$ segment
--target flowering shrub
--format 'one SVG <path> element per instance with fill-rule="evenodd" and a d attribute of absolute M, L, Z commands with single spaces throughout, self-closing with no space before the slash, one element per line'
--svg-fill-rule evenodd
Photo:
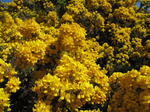
<path fill-rule="evenodd" d="M 150 27 L 149 0 L 75 0 L 14 0 L 9 3 L 0 2 L 0 96 L 0 111 L 25 112 L 23 111 L 34 112 L 38 112 L 42 111 L 51 112 L 86 112 L 106 112 L 127 112 L 129 111 L 146 112 L 150 111 L 149 80 L 150 52 L 149 54 L 150 46 Z M 141 5 L 139 7 L 135 6 L 137 2 Z"/>
<path fill-rule="evenodd" d="M 149 67 L 144 65 L 144 66 L 141 67 L 139 71 L 135 70 L 128 71 L 127 73 L 115 72 L 114 72 L 110 78 L 110 82 L 112 90 L 112 100 L 110 101 L 110 105 L 108 109 L 108 112 L 113 112 L 117 111 L 119 112 L 124 111 L 124 112 L 128 111 L 131 112 L 135 111 L 140 112 L 145 112 L 150 111 L 149 105 L 150 101 L 150 90 L 149 92 L 150 84 L 150 71 L 149 73 L 150 68 Z"/>
<path fill-rule="evenodd" d="M 5 110 L 9 111 L 11 110 L 10 105 L 10 97 L 11 93 L 15 93 L 16 91 L 20 89 L 19 84 L 21 83 L 19 79 L 20 78 L 15 77 L 15 73 L 16 75 L 17 73 L 14 68 L 12 68 L 11 64 L 5 63 L 1 58 L 0 60 L 0 84 L 1 82 L 0 89 L 0 111 L 5 111 L 3 110 L 7 111 Z M 4 82 L 5 86 L 3 87 L 2 83 L 3 84 Z"/>

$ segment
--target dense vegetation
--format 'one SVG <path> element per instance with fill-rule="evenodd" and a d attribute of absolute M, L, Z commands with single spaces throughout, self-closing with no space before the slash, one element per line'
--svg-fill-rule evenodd
<path fill-rule="evenodd" d="M 150 12 L 150 0 L 14 0 L 9 3 L 0 2 L 0 112 L 84 112 L 150 112 Z M 136 4 L 139 4 L 138 8 Z"/>

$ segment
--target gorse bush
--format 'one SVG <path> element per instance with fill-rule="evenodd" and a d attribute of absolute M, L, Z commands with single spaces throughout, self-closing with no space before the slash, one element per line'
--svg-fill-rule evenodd
<path fill-rule="evenodd" d="M 150 83 L 149 84 L 150 76 L 150 67 L 144 65 L 144 66 L 141 67 L 139 71 L 135 70 L 128 71 L 127 73 L 115 72 L 114 72 L 110 78 L 110 83 L 112 90 L 111 92 L 113 93 L 112 98 L 110 102 L 110 106 L 108 109 L 109 112 L 113 112 L 117 111 L 121 112 L 122 111 L 128 111 L 128 110 L 132 112 L 148 112 L 150 109 L 149 110 L 150 96 L 150 89 L 149 91 Z"/>
<path fill-rule="evenodd" d="M 150 112 L 150 38 L 150 25 L 149 0 L 67 0 L 14 0 L 9 3 L 0 2 L 0 111 L 5 112 L 59 112 L 126 112 Z M 135 6 L 138 2 L 139 7 Z"/>

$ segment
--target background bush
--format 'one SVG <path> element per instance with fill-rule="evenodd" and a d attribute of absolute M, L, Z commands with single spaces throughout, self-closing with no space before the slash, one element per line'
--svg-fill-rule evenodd
<path fill-rule="evenodd" d="M 78 111 L 109 112 L 150 112 L 150 96 L 149 92 L 150 86 L 150 51 L 150 16 L 149 12 L 150 2 L 149 0 L 14 0 L 9 3 L 0 2 L 0 92 L 0 111 L 23 112 L 38 112 L 42 111 L 51 112 L 74 112 Z"/>

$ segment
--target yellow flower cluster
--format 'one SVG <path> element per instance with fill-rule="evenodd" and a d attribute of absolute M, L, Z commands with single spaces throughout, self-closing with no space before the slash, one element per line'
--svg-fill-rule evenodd
<path fill-rule="evenodd" d="M 89 68 L 90 67 L 92 68 L 93 63 L 89 63 L 92 62 L 97 62 L 95 61 L 99 58 L 103 58 L 104 56 L 104 52 L 103 52 L 105 48 L 103 47 L 105 46 L 101 46 L 98 44 L 99 43 L 94 40 L 96 39 L 91 39 L 83 41 L 83 43 L 77 50 L 76 48 L 75 55 L 72 57 L 76 57 L 74 58 L 79 61 L 85 65 L 85 66 Z"/>
<path fill-rule="evenodd" d="M 60 33 L 58 39 L 61 46 L 62 47 L 66 50 L 72 51 L 74 48 L 74 51 L 77 47 L 78 46 L 82 44 L 83 42 L 81 41 L 85 40 L 86 31 L 81 26 L 76 23 L 68 24 L 67 22 L 66 24 L 62 24 L 60 28 L 59 27 Z"/>
<path fill-rule="evenodd" d="M 0 61 L 0 84 L 5 82 L 7 78 L 8 80 L 6 84 L 5 83 L 6 87 L 2 88 L 2 86 L 0 86 L 0 111 L 3 112 L 7 109 L 7 111 L 8 111 L 12 110 L 8 107 L 10 107 L 10 94 L 11 92 L 15 93 L 16 91 L 20 89 L 19 85 L 21 82 L 20 83 L 19 78 L 14 77 L 15 73 L 16 75 L 17 73 L 14 68 L 12 68 L 11 64 L 5 63 L 5 60 L 4 62 L 1 58 Z"/>
<path fill-rule="evenodd" d="M 124 112 L 128 111 L 130 112 L 134 111 L 139 112 L 146 112 L 150 111 L 149 105 L 150 103 L 150 90 L 149 92 L 150 86 L 150 67 L 144 65 L 144 66 L 141 67 L 139 71 L 135 70 L 128 71 L 127 73 L 118 73 L 120 72 L 113 73 L 113 74 L 110 78 L 110 82 L 112 90 L 112 99 L 110 100 L 110 104 L 108 110 L 108 112 L 116 112 L 116 111 L 120 112 Z"/>
<path fill-rule="evenodd" d="M 134 22 L 136 20 L 135 15 L 135 10 L 134 12 L 133 8 L 120 7 L 114 11 L 114 14 L 113 14 L 117 21 L 121 20 L 119 21 L 124 21 L 125 22 L 130 21 Z"/>
<path fill-rule="evenodd" d="M 44 58 L 47 45 L 45 44 L 46 43 L 40 40 L 34 40 L 36 41 L 32 40 L 34 41 L 27 41 L 22 44 L 21 43 L 19 44 L 18 45 L 16 49 L 16 52 L 15 57 L 17 58 L 16 61 L 16 66 L 21 67 L 19 68 L 24 68 L 33 66 L 36 62 L 37 64 L 37 61 L 42 59 Z"/>
<path fill-rule="evenodd" d="M 35 112 L 45 111 L 48 112 L 65 112 L 69 111 L 74 112 L 95 112 L 106 111 L 108 106 L 108 112 L 137 112 L 150 112 L 150 90 L 150 70 L 149 65 L 150 55 L 149 51 L 150 47 L 149 31 L 150 27 L 150 14 L 146 11 L 146 7 L 148 7 L 149 0 L 141 0 L 142 8 L 134 7 L 138 0 L 14 0 L 10 3 L 4 3 L 0 4 L 0 85 L 0 107 L 1 111 L 5 111 L 8 107 L 8 112 L 10 104 L 9 98 L 14 96 L 11 94 L 22 94 L 19 87 L 20 83 L 23 91 L 25 86 L 30 86 L 25 92 L 31 91 L 37 94 L 36 100 L 34 106 L 30 108 Z M 14 106 L 14 100 L 10 101 Z M 85 108 L 87 105 L 91 105 L 89 107 Z M 30 85 L 33 85 L 32 89 Z"/>
<path fill-rule="evenodd" d="M 29 0 L 13 0 L 13 1 L 9 3 L 5 3 L 7 4 L 7 8 L 13 17 L 18 17 L 23 19 L 27 19 L 28 17 L 28 19 L 34 17 L 36 13 L 34 12 L 36 12 L 35 9 L 32 8 L 36 6 L 33 5 L 33 1 L 32 3 L 31 0 L 27 1 Z M 22 6 L 24 5 L 27 5 L 28 2 L 28 6 L 29 5 L 33 7 Z"/>
<path fill-rule="evenodd" d="M 94 23 L 92 24 L 96 25 L 94 27 L 98 29 L 103 31 L 104 29 L 104 21 L 105 21 L 101 14 L 96 11 L 97 12 L 92 12 L 92 16 L 90 17 L 90 21 Z"/>
<path fill-rule="evenodd" d="M 107 2 L 107 0 L 88 0 L 87 2 L 88 6 L 87 7 L 91 10 L 96 10 L 100 8 L 102 9 L 100 10 L 107 11 L 103 13 L 107 13 L 111 12 L 112 8 L 110 3 Z"/>
<path fill-rule="evenodd" d="M 137 0 L 108 0 L 112 5 L 116 5 L 120 6 L 131 7 L 135 5 L 136 1 Z"/>
<path fill-rule="evenodd" d="M 4 81 L 4 77 L 9 78 L 15 74 L 17 74 L 17 72 L 13 69 L 15 68 L 12 68 L 11 64 L 5 63 L 5 60 L 4 62 L 1 58 L 0 61 L 0 82 L 3 82 Z"/>
<path fill-rule="evenodd" d="M 80 14 L 86 10 L 84 6 L 85 0 L 79 0 L 81 1 L 77 0 L 71 0 L 69 4 L 66 8 L 68 9 L 68 12 L 76 15 Z"/>
<path fill-rule="evenodd" d="M 52 112 L 50 105 L 47 105 L 45 102 L 39 101 L 38 100 L 34 106 L 33 112 L 40 112 L 44 111 L 45 112 Z"/>
<path fill-rule="evenodd" d="M 34 88 L 33 86 L 33 91 L 37 92 L 38 94 L 38 99 L 41 100 L 45 97 L 46 97 L 46 100 L 49 105 L 51 103 L 53 98 L 59 96 L 59 91 L 62 87 L 62 84 L 60 82 L 60 78 L 56 77 L 58 76 L 53 76 L 50 74 L 45 75 L 42 79 L 40 79 L 35 82 L 36 84 Z"/>
<path fill-rule="evenodd" d="M 66 107 L 58 107 L 57 106 L 58 111 L 59 109 L 68 108 L 69 110 L 76 111 L 81 107 L 87 102 L 91 103 L 92 104 L 103 104 L 106 100 L 106 95 L 108 90 L 109 84 L 106 82 L 108 82 L 108 78 L 105 76 L 103 72 L 98 70 L 95 66 L 95 68 L 89 68 L 89 72 L 88 69 L 85 65 L 80 63 L 81 62 L 76 61 L 70 57 L 65 54 L 61 57 L 59 64 L 58 62 L 58 65 L 54 71 L 54 76 L 53 76 L 50 74 L 45 75 L 43 78 L 37 81 L 36 80 L 36 85 L 33 89 L 33 91 L 37 92 L 39 97 L 38 96 L 39 100 L 42 100 L 45 96 L 46 98 L 44 101 L 48 103 L 49 105 L 54 103 L 51 102 L 57 97 L 59 98 L 58 101 L 58 105 L 62 104 L 65 99 L 66 102 Z M 57 107 L 52 107 L 52 108 L 56 108 Z"/>
<path fill-rule="evenodd" d="M 133 30 L 134 36 L 142 38 L 145 38 L 147 34 L 147 31 L 144 27 L 144 26 L 137 24 L 138 25 L 134 26 L 132 30 Z M 141 18 L 140 19 L 141 21 Z"/>
<path fill-rule="evenodd" d="M 2 60 L 6 61 L 9 56 L 10 56 L 13 51 L 13 49 L 12 44 L 6 45 L 8 44 L 2 43 L 1 44 L 1 48 L 3 48 L 0 53 Z"/>
<path fill-rule="evenodd" d="M 135 51 L 143 51 L 144 50 L 143 46 L 141 42 L 142 42 L 142 39 L 138 38 L 133 38 L 132 43 L 135 47 L 135 49 L 134 47 Z"/>
<path fill-rule="evenodd" d="M 117 61 L 116 59 L 117 63 L 121 63 L 126 65 L 129 64 L 127 60 L 129 59 L 129 56 L 126 54 L 120 53 L 116 55 Z"/>
<path fill-rule="evenodd" d="M 6 27 L 10 28 L 11 26 L 11 29 L 14 23 L 14 20 L 12 18 L 9 14 L 8 12 L 4 12 L 3 15 L 3 19 L 1 21 L 5 24 L 2 24 Z"/>
<path fill-rule="evenodd" d="M 9 78 L 9 79 L 6 85 L 6 89 L 7 91 L 15 93 L 16 91 L 20 89 L 19 85 L 21 82 L 20 83 L 19 78 L 13 77 Z"/>
<path fill-rule="evenodd" d="M 47 16 L 47 20 L 46 18 L 47 21 L 48 19 L 46 27 L 47 26 L 52 26 L 56 27 L 57 26 L 59 22 L 58 21 L 57 13 L 54 11 L 50 11 Z"/>
<path fill-rule="evenodd" d="M 61 21 L 62 23 L 67 22 L 73 22 L 74 21 L 72 15 L 71 15 L 67 13 L 66 13 L 62 16 Z"/>
<path fill-rule="evenodd" d="M 99 53 L 94 53 L 94 55 L 97 56 L 95 54 L 99 54 L 98 55 L 95 59 L 96 59 L 95 62 L 97 59 L 102 60 L 107 59 L 107 62 L 105 63 L 101 62 L 103 63 L 100 63 L 100 66 L 102 66 L 106 74 L 106 70 L 109 71 L 113 71 L 113 64 L 115 60 L 113 59 L 115 59 L 114 54 L 114 48 L 113 47 L 108 45 L 108 43 L 103 43 L 101 47 L 100 45 L 99 48 L 97 45 L 98 50 L 97 48 L 98 52 Z M 105 65 L 107 66 L 104 66 Z"/>
<path fill-rule="evenodd" d="M 9 100 L 10 94 L 6 93 L 8 92 L 5 92 L 3 88 L 0 88 L 0 111 L 3 112 L 5 111 L 3 110 L 6 110 L 5 108 L 7 108 L 7 110 L 8 111 L 12 110 L 8 107 L 10 107 L 10 98 Z"/>
<path fill-rule="evenodd" d="M 17 33 L 15 24 L 13 19 L 8 12 L 4 12 L 3 14 L 3 18 L 1 20 L 2 24 L 0 25 L 3 27 L 0 28 L 1 30 L 1 38 L 2 36 L 1 42 L 7 42 L 11 41 L 11 37 L 12 38 L 20 37 L 21 35 Z M 18 35 L 15 35 L 16 34 Z"/>
<path fill-rule="evenodd" d="M 130 37 L 131 29 L 129 28 L 122 28 L 118 29 L 115 33 L 115 38 L 114 36 L 113 40 L 115 43 L 115 45 L 120 44 L 127 44 L 125 45 L 130 44 Z"/>
<path fill-rule="evenodd" d="M 49 107 L 49 111 L 51 111 L 55 108 L 57 111 L 61 111 L 68 108 L 69 110 L 76 111 L 81 107 L 87 102 L 91 104 L 102 104 L 106 101 L 107 97 L 106 95 L 108 91 L 109 86 L 108 82 L 108 78 L 105 74 L 106 72 L 98 70 L 100 69 L 99 65 L 95 64 L 95 62 L 99 57 L 103 57 L 103 53 L 98 53 L 104 49 L 104 48 L 97 43 L 94 39 L 88 40 L 84 39 L 86 34 L 84 29 L 80 27 L 77 23 L 73 23 L 71 24 L 63 24 L 59 29 L 59 33 L 58 40 L 54 41 L 60 43 L 58 49 L 61 50 L 60 58 L 57 62 L 57 65 L 52 74 L 42 75 L 46 73 L 40 71 L 34 72 L 34 75 L 39 74 L 37 79 L 36 84 L 33 88 L 33 92 L 34 90 L 38 95 L 38 99 L 39 101 L 43 101 L 48 105 L 46 106 L 51 105 L 51 110 Z M 57 107 L 53 107 L 53 100 L 57 98 L 58 97 Z M 66 107 L 61 107 L 62 104 L 64 104 L 64 99 L 66 103 Z M 36 110 L 38 104 L 35 104 L 35 108 L 32 110 Z M 74 41 L 68 41 L 68 38 L 70 38 Z M 67 42 L 70 45 L 66 45 Z M 42 76 L 40 79 L 40 75 Z M 73 42 L 72 44 L 70 43 Z M 97 80 L 100 79 L 102 80 Z"/>
<path fill-rule="evenodd" d="M 68 82 L 83 83 L 81 82 L 88 81 L 90 79 L 87 73 L 88 71 L 86 67 L 82 64 L 79 62 L 74 60 L 70 57 L 65 54 L 61 57 L 59 64 L 56 68 L 54 72 L 55 75 L 63 80 L 68 80 Z"/>
<path fill-rule="evenodd" d="M 54 5 L 51 1 L 49 3 L 48 1 L 43 4 L 45 9 L 54 9 L 55 6 Z"/>
<path fill-rule="evenodd" d="M 38 35 L 38 34 L 40 31 L 40 26 L 34 19 L 30 19 L 28 20 L 27 20 L 21 24 L 20 25 L 18 30 L 19 30 L 22 35 L 23 35 L 26 40 L 33 38 L 36 38 L 32 35 Z"/>

